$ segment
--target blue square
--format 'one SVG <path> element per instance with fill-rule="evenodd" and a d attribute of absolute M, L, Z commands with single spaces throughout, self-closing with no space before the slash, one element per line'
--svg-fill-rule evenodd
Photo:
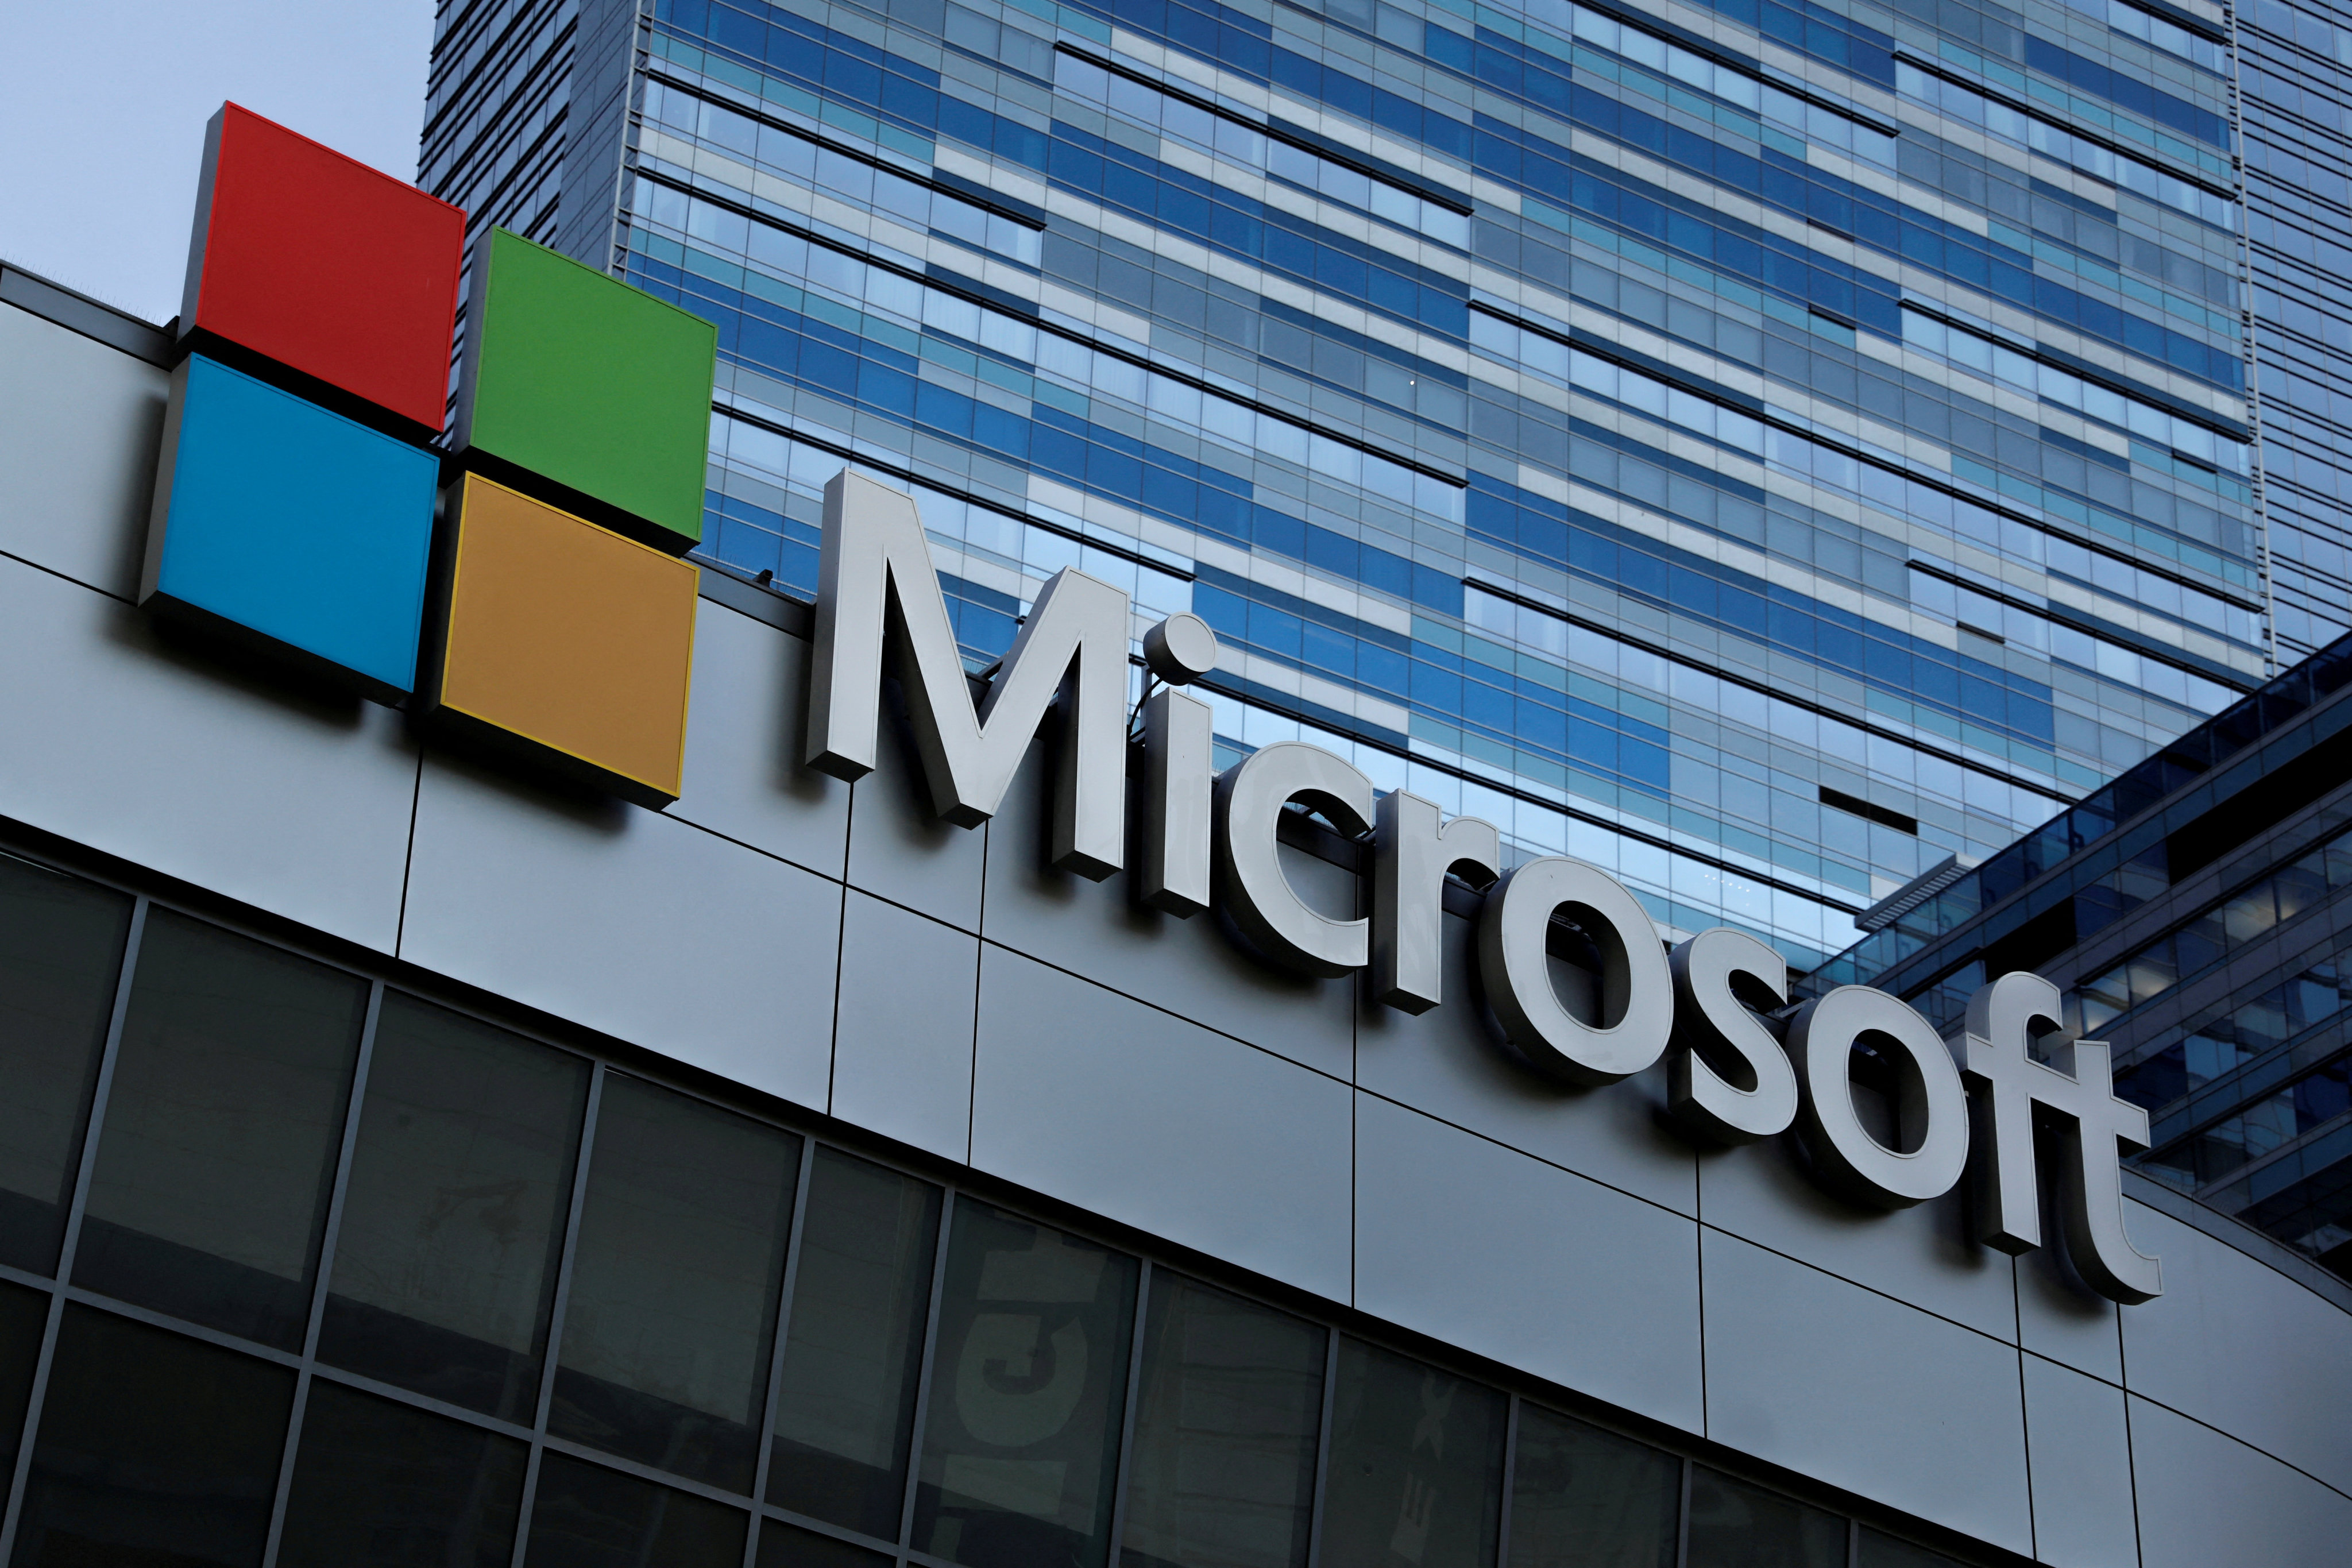
<path fill-rule="evenodd" d="M 190 355 L 174 374 L 141 595 L 142 604 L 322 670 L 379 700 L 395 701 L 414 689 L 440 465 L 436 454 L 366 427 L 200 355 Z"/>

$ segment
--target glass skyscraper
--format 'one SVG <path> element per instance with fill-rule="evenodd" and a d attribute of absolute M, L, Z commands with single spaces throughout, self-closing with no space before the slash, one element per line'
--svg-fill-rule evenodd
<path fill-rule="evenodd" d="M 2344 305 L 2336 32 L 2270 0 L 2240 24 L 2202 0 L 1989 5 L 1761 0 L 1484 6 L 1468 0 L 450 0 L 440 16 L 421 175 L 427 188 L 717 320 L 722 339 L 705 558 L 803 595 L 814 585 L 819 487 L 847 461 L 916 491 L 974 667 L 999 655 L 1044 577 L 1074 564 L 1131 590 L 1140 614 L 1193 609 L 1219 630 L 1218 733 L 1235 748 L 1305 734 L 1351 756 L 1373 779 L 1495 820 L 1518 854 L 1567 851 L 1616 871 L 1671 931 L 1743 925 L 1809 968 L 1856 940 L 1856 916 L 1920 873 L 1988 856 L 2352 623 L 2329 423 L 2352 317 Z"/>

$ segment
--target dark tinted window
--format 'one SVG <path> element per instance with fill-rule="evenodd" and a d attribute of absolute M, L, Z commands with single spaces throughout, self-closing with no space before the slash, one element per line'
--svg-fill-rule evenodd
<path fill-rule="evenodd" d="M 527 1555 L 529 1568 L 740 1568 L 746 1546 L 747 1514 L 722 1504 L 550 1451 L 542 1455 Z"/>
<path fill-rule="evenodd" d="M 74 1267 L 76 1283 L 223 1331 L 287 1349 L 299 1348 L 307 1323 L 317 1249 L 368 989 L 357 977 L 159 909 L 147 918 Z"/>
<path fill-rule="evenodd" d="M 756 1561 L 759 1568 L 891 1568 L 891 1557 L 772 1520 L 761 1525 Z"/>
<path fill-rule="evenodd" d="M 316 1379 L 307 1397 L 278 1565 L 284 1568 L 501 1568 L 511 1560 L 527 1450 L 520 1443 L 465 1424 Z"/>
<path fill-rule="evenodd" d="M 1843 1518 L 1696 1466 L 1691 1481 L 1689 1544 L 1685 1568 L 1843 1568 L 1847 1560 L 1847 1522 Z"/>
<path fill-rule="evenodd" d="M 1507 1404 L 1501 1394 L 1386 1351 L 1343 1338 L 1339 1350 L 1320 1559 L 1366 1568 L 1492 1568 L 1498 1532 Z"/>
<path fill-rule="evenodd" d="M 94 1568 L 258 1564 L 263 1552 L 294 1384 L 290 1370 L 92 1309 L 68 1307 L 47 1389 L 13 1561 L 16 1568 Z"/>
<path fill-rule="evenodd" d="M 932 1279 L 940 1193 L 932 1185 L 826 1148 L 814 1155 L 783 1354 L 767 1501 L 889 1541 L 898 1534 L 918 1369 Z"/>
<path fill-rule="evenodd" d="M 605 1078 L 565 1312 L 551 1431 L 703 1481 L 748 1493 L 751 1488 L 800 1146 L 797 1137 L 655 1086 L 615 1074 Z"/>
<path fill-rule="evenodd" d="M 131 908 L 128 896 L 0 857 L 0 1079 L 10 1086 L 0 1100 L 0 1261 L 45 1274 L 55 1268 L 72 1181 L 78 1169 L 89 1102 L 110 1020 Z"/>
<path fill-rule="evenodd" d="M 1675 1563 L 1681 1462 L 1670 1454 L 1522 1402 L 1516 1452 L 1508 1561 L 1512 1568 L 1582 1568 L 1589 1563 L 1609 1563 L 1613 1568 L 1666 1568 Z"/>
<path fill-rule="evenodd" d="M 1097 1565 L 1106 1560 L 1118 1439 L 1126 1388 L 1137 1271 L 1135 1260 L 976 1204 L 960 1204 L 955 1211 L 926 1417 L 913 1538 L 919 1550 L 975 1568 L 1031 1568 L 1034 1564 Z"/>
<path fill-rule="evenodd" d="M 1159 1274 L 1150 1293 L 1122 1552 L 1128 1568 L 1215 1563 L 1221 1568 L 1293 1568 L 1306 1563 L 1327 1346 L 1326 1329 L 1171 1275 Z"/>
<path fill-rule="evenodd" d="M 338 1230 L 320 1348 L 323 1360 L 459 1405 L 528 1424 L 535 1415 L 545 1327 L 590 1072 L 587 1061 L 394 993 L 384 998 L 372 1050 L 360 1129 Z"/>
<path fill-rule="evenodd" d="M 15 1285 L 0 1284 L 0 1474 L 13 1474 L 40 1343 L 45 1331 L 50 1297 Z"/>
<path fill-rule="evenodd" d="M 1860 1529 L 1857 1568 L 1961 1568 L 1956 1560 L 1884 1534 L 1866 1526 Z"/>

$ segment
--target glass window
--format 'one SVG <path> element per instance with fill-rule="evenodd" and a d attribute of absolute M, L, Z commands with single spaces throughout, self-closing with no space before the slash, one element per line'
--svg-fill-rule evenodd
<path fill-rule="evenodd" d="M 307 1397 L 278 1562 L 278 1568 L 404 1568 L 427 1563 L 441 1568 L 503 1568 L 511 1559 L 528 1449 L 519 1441 L 320 1379 L 313 1381 Z"/>
<path fill-rule="evenodd" d="M 1955 1560 L 1882 1533 L 1865 1526 L 1859 1531 L 1858 1568 L 1961 1568 Z"/>
<path fill-rule="evenodd" d="M 2234 945 L 2252 941 L 2272 928 L 2277 919 L 2275 895 L 2271 883 L 2266 880 L 2246 889 L 2229 900 L 2221 908 L 2221 920 L 2228 943 Z"/>
<path fill-rule="evenodd" d="M 146 921 L 73 1272 L 78 1284 L 283 1349 L 299 1348 L 307 1325 L 317 1251 L 368 991 L 360 978 L 167 910 L 152 910 Z"/>
<path fill-rule="evenodd" d="M 1500 1393 L 1360 1342 L 1342 1339 L 1338 1354 L 1320 1556 L 1325 1561 L 1377 1568 L 1489 1568 L 1496 1557 L 1507 1404 Z"/>
<path fill-rule="evenodd" d="M 1847 1556 L 1847 1521 L 1843 1518 L 1695 1465 L 1691 1481 L 1690 1524 L 1686 1568 L 1843 1568 Z"/>
<path fill-rule="evenodd" d="M 961 1203 L 955 1210 L 938 1328 L 916 1500 L 913 1541 L 923 1552 L 975 1568 L 1025 1568 L 1045 1562 L 1088 1568 L 1104 1563 L 1128 1370 L 1138 1267 L 1133 1259 L 980 1205 Z"/>
<path fill-rule="evenodd" d="M 66 1308 L 48 1381 L 12 1562 L 14 1568 L 77 1568 L 81 1564 L 141 1563 L 251 1567 L 261 1563 L 295 1381 L 293 1371 L 82 1305 Z"/>
<path fill-rule="evenodd" d="M 1320 1421 L 1328 1331 L 1318 1325 L 1164 1273 L 1156 1278 L 1150 1300 L 1122 1552 L 1127 1568 L 1215 1564 L 1219 1568 L 1295 1568 L 1306 1562 L 1317 1443 Z"/>
<path fill-rule="evenodd" d="M 770 1519 L 761 1524 L 756 1560 L 757 1568 L 892 1568 L 891 1557 Z"/>
<path fill-rule="evenodd" d="M 1521 1403 L 1512 1483 L 1512 1516 L 1508 1558 L 1510 1568 L 1581 1568 L 1603 1563 L 1613 1568 L 1670 1568 L 1675 1558 L 1681 1462 L 1672 1455 L 1525 1402 Z"/>
<path fill-rule="evenodd" d="M 46 1329 L 50 1297 L 18 1286 L 0 1284 L 0 1474 L 12 1475 L 40 1344 Z"/>
<path fill-rule="evenodd" d="M 415 999 L 389 993 L 380 1013 L 331 1271 L 319 1352 L 322 1360 L 469 1408 L 527 1423 L 535 1418 L 545 1323 L 591 1069 L 586 1061 Z"/>
<path fill-rule="evenodd" d="M 798 1137 L 642 1081 L 612 1073 L 605 1077 L 562 1330 L 550 1432 L 733 1490 L 750 1492 L 800 1149 Z"/>
<path fill-rule="evenodd" d="M 527 1562 L 534 1568 L 741 1568 L 749 1519 L 743 1512 L 707 1499 L 620 1473 L 551 1450 L 543 1452 L 532 1512 Z"/>
<path fill-rule="evenodd" d="M 898 1540 L 925 1319 L 930 1296 L 941 1194 L 937 1187 L 830 1149 L 819 1149 L 814 1159 L 783 1353 L 767 1497 L 770 1503 L 887 1540 Z"/>
<path fill-rule="evenodd" d="M 2315 851 L 2300 861 L 2280 868 L 2273 877 L 2277 904 L 2277 918 L 2282 921 L 2290 920 L 2324 900 L 2327 891 L 2324 854 Z"/>
<path fill-rule="evenodd" d="M 10 1089 L 0 1100 L 0 1261 L 44 1275 L 55 1269 L 72 1183 L 78 1171 L 89 1104 L 112 1008 L 132 900 L 123 894 L 0 857 L 0 1071 Z"/>

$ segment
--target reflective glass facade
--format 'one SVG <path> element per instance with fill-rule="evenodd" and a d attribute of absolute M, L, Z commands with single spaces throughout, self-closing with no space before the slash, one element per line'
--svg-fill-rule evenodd
<path fill-rule="evenodd" d="M 1566 850 L 1619 873 L 1672 931 L 1730 922 L 1768 935 L 1804 968 L 1853 942 L 1855 914 L 1948 854 L 1985 856 L 2265 678 L 2273 631 L 2248 355 L 2245 224 L 2226 17 L 2215 5 L 1716 1 L 1712 5 L 1139 0 L 1105 4 L 678 0 L 534 7 L 478 2 L 443 9 L 422 178 L 429 187 L 712 317 L 723 332 L 705 556 L 804 596 L 814 584 L 818 486 L 848 460 L 915 489 L 974 666 L 996 657 L 1045 575 L 1075 564 L 1129 588 L 1144 613 L 1196 610 L 1224 639 L 1217 731 L 1234 749 L 1304 733 L 1350 756 L 1376 780 L 1495 820 L 1517 855 Z M 2279 625 L 2291 649 L 2324 634 L 2315 574 Z"/>
<path fill-rule="evenodd" d="M 1872 983 L 1903 994 L 1947 1032 L 1961 1027 L 1969 996 L 1989 975 L 2035 968 L 2065 986 L 2069 1026 L 2112 1045 L 2117 1093 L 2150 1111 L 2152 1148 L 2132 1162 L 2144 1173 L 2270 1234 L 2338 1274 L 2352 1279 L 2352 637 L 2300 664 L 1822 968 L 1808 984 Z"/>
<path fill-rule="evenodd" d="M 16 1087 L 0 1119 L 0 1555 L 17 1568 L 389 1568 L 423 1563 L 523 1568 L 971 1568 L 1349 1565 L 1959 1568 L 1896 1518 L 1866 1522 L 1721 1469 L 1724 1455 L 1672 1451 L 1316 1318 L 999 1203 L 1003 1195 L 908 1168 L 283 946 L 42 865 L 0 854 L 0 1059 Z"/>
<path fill-rule="evenodd" d="M 2283 663 L 2313 651 L 2352 626 L 2352 478 L 2343 471 L 2340 451 L 2352 421 L 2352 387 L 2347 386 L 2343 354 L 2352 348 L 2352 300 L 2345 292 L 2352 254 L 2347 204 L 2352 197 L 2352 144 L 2347 141 L 2347 61 L 2352 61 L 2352 16 L 2324 5 L 2289 5 L 2269 0 L 2238 10 L 2249 244 L 2261 402 L 2262 455 L 2278 646 Z"/>

